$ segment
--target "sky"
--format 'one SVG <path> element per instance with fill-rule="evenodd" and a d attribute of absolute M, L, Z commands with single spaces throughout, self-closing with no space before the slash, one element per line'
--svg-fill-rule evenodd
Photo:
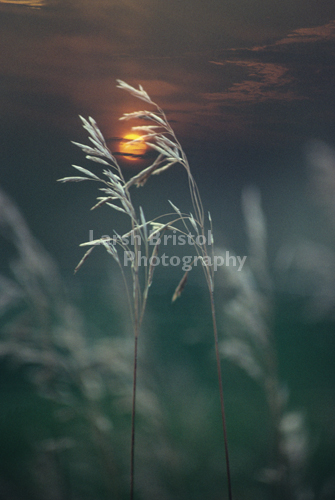
<path fill-rule="evenodd" d="M 84 139 L 78 115 L 94 116 L 114 153 L 131 124 L 117 120 L 123 113 L 142 109 L 144 104 L 116 87 L 116 78 L 135 86 L 141 85 L 165 111 L 192 163 L 205 192 L 211 190 L 213 194 L 206 196 L 226 203 L 227 216 L 219 221 L 232 229 L 236 228 L 243 183 L 258 183 L 267 198 L 287 207 L 284 218 L 296 209 L 295 198 L 303 205 L 303 193 L 294 193 L 300 185 L 306 144 L 316 139 L 334 147 L 335 113 L 335 3 L 330 0 L 28 0 L 0 0 L 0 164 L 0 183 L 20 204 L 39 234 L 48 233 L 57 220 L 57 211 L 50 206 L 41 211 L 37 207 L 51 200 L 57 206 L 60 191 L 55 179 L 69 174 L 70 166 L 80 154 L 71 147 L 70 141 Z M 74 207 L 65 203 L 56 210 L 61 214 Z"/>
<path fill-rule="evenodd" d="M 138 105 L 114 87 L 118 77 L 133 85 L 141 84 L 147 91 L 169 114 L 181 136 L 202 140 L 255 142 L 302 141 L 307 137 L 330 138 L 334 120 L 334 89 L 335 5 L 332 1 L 272 0 L 244 1 L 200 0 L 59 0 L 23 1 L 1 0 L 0 5 L 0 37 L 2 50 L 0 55 L 1 95 L 0 110 L 2 116 L 17 119 L 51 122 L 63 128 L 73 126 L 73 119 L 77 112 L 93 114 L 107 135 L 118 135 L 124 132 L 116 121 L 124 110 Z"/>

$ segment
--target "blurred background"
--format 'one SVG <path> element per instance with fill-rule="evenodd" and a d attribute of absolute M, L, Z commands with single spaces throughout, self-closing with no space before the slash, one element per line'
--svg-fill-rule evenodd
<path fill-rule="evenodd" d="M 163 108 L 188 157 L 206 211 L 211 211 L 216 253 L 248 257 L 241 271 L 225 265 L 216 271 L 216 298 L 234 499 L 263 499 L 331 500 L 335 498 L 334 356 L 335 352 L 335 186 L 334 91 L 335 5 L 329 1 L 220 0 L 44 0 L 28 1 L 0 0 L 0 402 L 0 499 L 17 500 L 128 499 L 133 339 L 121 274 L 110 256 L 99 247 L 74 277 L 73 271 L 84 253 L 78 244 L 116 230 L 123 231 L 123 219 L 106 207 L 90 212 L 98 192 L 92 183 L 58 184 L 57 179 L 75 174 L 71 164 L 89 166 L 82 152 L 70 142 L 88 143 L 78 115 L 93 116 L 128 178 L 150 164 L 152 153 L 125 155 L 121 146 L 133 123 L 118 120 L 123 113 L 144 109 L 147 105 L 116 87 L 116 78 L 143 88 Z M 209 298 L 201 271 L 192 271 L 182 297 L 171 305 L 171 297 L 184 271 L 172 266 L 156 269 L 140 340 L 138 411 L 136 446 L 136 499 L 227 499 L 223 444 Z M 170 211 L 169 199 L 183 211 L 191 211 L 186 174 L 177 166 L 132 192 L 135 203 L 142 205 L 147 218 Z M 89 165 L 98 174 L 99 165 Z"/>

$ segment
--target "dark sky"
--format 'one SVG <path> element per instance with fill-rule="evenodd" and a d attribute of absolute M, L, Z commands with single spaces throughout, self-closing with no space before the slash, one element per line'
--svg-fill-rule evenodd
<path fill-rule="evenodd" d="M 0 184 L 16 199 L 39 237 L 49 235 L 49 249 L 57 244 L 55 224 L 68 224 L 68 247 L 87 237 L 70 232 L 70 225 L 80 227 L 80 210 L 65 198 L 89 192 L 93 199 L 84 206 L 87 211 L 95 200 L 89 188 L 75 185 L 61 186 L 55 182 L 57 178 L 72 174 L 70 165 L 79 161 L 80 154 L 69 141 L 83 139 L 78 114 L 94 116 L 106 138 L 119 138 L 129 131 L 130 123 L 117 121 L 123 113 L 142 109 L 144 104 L 116 87 L 116 78 L 135 86 L 141 84 L 150 95 L 166 112 L 195 169 L 195 177 L 201 185 L 204 198 L 222 204 L 219 233 L 239 232 L 240 194 L 244 184 L 255 183 L 260 186 L 265 204 L 272 204 L 274 223 L 280 225 L 299 209 L 303 211 L 304 181 L 304 147 L 312 140 L 322 140 L 331 146 L 335 144 L 335 2 L 330 0 L 49 0 L 22 1 L 0 0 Z M 76 221 L 67 220 L 69 210 Z"/>
<path fill-rule="evenodd" d="M 298 140 L 315 136 L 329 138 L 334 125 L 335 43 L 335 2 L 328 0 L 168 0 L 76 0 L 12 1 L 0 1 L 1 45 L 0 61 L 1 87 L 0 112 L 4 118 L 47 121 L 65 128 L 78 110 L 91 112 L 101 125 L 106 135 L 118 135 L 116 119 L 129 107 L 138 105 L 115 88 L 115 79 L 120 78 L 134 85 L 140 83 L 176 122 L 179 134 L 198 139 L 225 141 L 272 142 Z"/>

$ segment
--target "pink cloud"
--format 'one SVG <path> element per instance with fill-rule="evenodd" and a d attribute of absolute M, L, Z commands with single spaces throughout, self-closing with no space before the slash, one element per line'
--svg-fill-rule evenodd
<path fill-rule="evenodd" d="M 272 49 L 278 46 L 289 45 L 295 43 L 313 43 L 323 41 L 335 40 L 335 20 L 333 20 L 328 23 L 324 25 L 308 28 L 300 28 L 287 35 L 287 36 L 277 41 L 273 44 L 254 47 L 251 49 L 246 49 L 252 51 L 263 51 L 268 49 Z"/>
<path fill-rule="evenodd" d="M 227 61 L 223 63 L 212 62 L 216 64 L 228 65 L 232 64 L 246 70 L 248 74 L 247 78 L 239 83 L 234 83 L 231 87 L 224 91 L 215 93 L 207 93 L 203 95 L 206 99 L 213 101 L 227 101 L 225 104 L 240 102 L 251 103 L 272 100 L 290 101 L 302 98 L 293 91 L 288 89 L 288 85 L 292 83 L 294 79 L 289 75 L 288 70 L 284 65 L 272 63 L 265 63 L 258 61 L 248 61 L 238 60 L 234 61 Z"/>
<path fill-rule="evenodd" d="M 207 93 L 202 96 L 209 101 L 220 101 L 225 103 L 225 105 L 233 104 L 237 102 L 244 103 L 250 103 L 263 102 L 272 100 L 283 101 L 292 101 L 306 99 L 291 88 L 296 79 L 290 73 L 290 69 L 283 64 L 272 62 L 263 62 L 259 60 L 227 60 L 223 61 L 208 61 L 212 64 L 220 66 L 234 65 L 234 66 L 245 70 L 246 75 L 243 81 L 236 83 L 221 92 Z M 228 53 L 236 53 L 240 52 L 247 53 L 255 52 L 262 53 L 277 52 L 280 47 L 288 49 L 290 45 L 299 43 L 303 44 L 314 43 L 321 41 L 335 40 L 335 19 L 324 25 L 308 28 L 300 28 L 292 32 L 283 38 L 272 44 L 243 49 L 229 49 Z"/>

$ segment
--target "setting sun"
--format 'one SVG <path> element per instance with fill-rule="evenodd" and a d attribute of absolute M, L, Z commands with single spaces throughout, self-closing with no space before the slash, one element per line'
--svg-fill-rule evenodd
<path fill-rule="evenodd" d="M 139 135 L 134 133 L 126 134 L 120 143 L 120 153 L 122 154 L 130 160 L 135 160 L 142 156 L 147 150 L 147 146 L 144 141 L 140 139 L 142 137 Z"/>

